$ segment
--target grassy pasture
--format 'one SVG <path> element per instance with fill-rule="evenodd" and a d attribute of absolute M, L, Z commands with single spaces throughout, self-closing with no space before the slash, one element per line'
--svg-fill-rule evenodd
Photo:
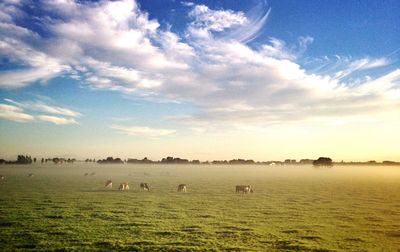
<path fill-rule="evenodd" d="M 343 166 L 319 169 L 308 166 L 284 166 L 280 167 L 258 166 L 146 165 L 102 165 L 77 163 L 72 165 L 62 165 L 0 166 L 0 174 L 5 175 L 7 180 L 0 182 L 0 251 L 27 251 L 31 250 L 60 251 L 264 251 L 400 251 L 400 167 L 373 166 L 369 167 Z M 256 193 L 246 195 L 236 194 L 233 187 L 238 184 L 252 184 Z M 131 191 L 117 191 L 118 184 L 125 181 L 130 183 Z M 151 188 L 150 192 L 139 192 L 139 182 L 148 182 Z M 180 182 L 188 185 L 188 193 L 176 193 L 177 186 Z M 106 179 L 113 179 L 113 189 L 104 189 Z M 95 175 L 83 176 L 93 171 Z M 28 177 L 28 173 L 34 173 L 34 177 Z"/>

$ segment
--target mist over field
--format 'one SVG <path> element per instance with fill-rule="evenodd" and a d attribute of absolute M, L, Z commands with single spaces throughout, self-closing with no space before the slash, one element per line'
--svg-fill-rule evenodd
<path fill-rule="evenodd" d="M 263 251 L 397 251 L 400 246 L 400 170 L 398 166 L 340 166 L 315 168 L 307 165 L 270 166 L 260 165 L 121 165 L 105 165 L 77 163 L 61 165 L 35 164 L 22 166 L 14 165 L 0 166 L 0 173 L 7 178 L 0 183 L 0 250 L 67 250 L 110 251 L 114 250 L 139 251 L 171 250 L 178 251 L 232 250 Z M 235 185 L 252 185 L 254 193 L 235 193 Z M 187 193 L 177 193 L 177 186 L 183 182 L 187 185 Z M 126 181 L 131 188 L 127 191 L 118 191 L 118 185 Z M 141 191 L 138 186 L 142 182 L 149 183 L 150 191 Z M 103 186 L 108 179 L 112 180 L 114 188 L 108 189 Z"/>

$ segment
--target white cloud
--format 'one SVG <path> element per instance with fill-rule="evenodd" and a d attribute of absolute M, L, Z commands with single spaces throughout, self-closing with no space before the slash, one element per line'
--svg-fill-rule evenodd
<path fill-rule="evenodd" d="M 194 4 L 193 2 L 185 1 L 181 1 L 181 4 L 184 6 L 190 7 L 195 5 Z"/>
<path fill-rule="evenodd" d="M 224 39 L 237 41 L 242 43 L 246 43 L 250 42 L 258 37 L 261 33 L 266 23 L 271 12 L 271 8 L 268 5 L 267 0 L 256 1 L 259 2 L 248 12 L 246 14 L 247 21 L 245 25 L 240 26 L 227 32 L 223 37 Z"/>
<path fill-rule="evenodd" d="M 31 109 L 47 113 L 61 115 L 73 117 L 77 117 L 81 115 L 81 114 L 75 111 L 68 109 L 60 107 L 54 106 L 50 106 L 41 102 L 37 102 L 33 104 L 32 103 Z"/>
<path fill-rule="evenodd" d="M 371 58 L 367 57 L 355 59 L 349 56 L 338 55 L 334 55 L 334 57 L 327 57 L 310 59 L 306 64 L 309 65 L 316 65 L 316 67 L 312 68 L 310 72 L 321 75 L 328 75 L 338 80 L 342 80 L 355 74 L 358 74 L 363 71 L 378 68 L 383 68 L 393 63 L 389 58 L 384 57 L 378 58 Z M 367 78 L 360 82 L 365 82 L 369 80 Z M 358 84 L 357 82 L 352 84 Z M 350 85 L 353 83 L 349 83 Z M 364 76 L 367 77 L 367 75 Z"/>
<path fill-rule="evenodd" d="M 191 25 L 196 29 L 202 29 L 207 32 L 212 31 L 216 32 L 220 32 L 232 27 L 245 25 L 248 21 L 246 17 L 243 12 L 235 12 L 231 10 L 213 10 L 204 5 L 195 5 L 191 12 L 189 14 L 194 20 Z"/>
<path fill-rule="evenodd" d="M 16 88 L 25 86 L 36 81 L 45 81 L 52 78 L 69 69 L 68 66 L 59 64 L 58 60 L 50 57 L 44 53 L 32 48 L 21 40 L 13 38 L 0 39 L 0 55 L 4 55 L 16 63 L 22 64 L 22 68 L 15 70 L 11 70 L 1 71 L 0 78 L 0 88 Z M 29 65 L 29 69 L 25 67 Z"/>
<path fill-rule="evenodd" d="M 3 99 L 10 104 L 0 104 L 0 118 L 20 122 L 25 122 L 38 120 L 50 122 L 58 125 L 73 124 L 77 124 L 75 118 L 82 115 L 81 114 L 73 110 L 57 106 L 52 106 L 47 104 L 42 101 L 30 102 L 25 101 L 21 102 L 18 102 L 11 99 Z M 62 116 L 46 115 L 37 113 L 44 113 L 51 114 L 60 115 Z"/>
<path fill-rule="evenodd" d="M 399 111 L 398 100 L 399 87 L 398 70 L 393 70 L 380 77 L 367 77 L 348 83 L 346 78 L 370 69 L 388 66 L 391 61 L 385 58 L 369 58 L 353 59 L 349 57 L 338 56 L 336 60 L 325 58 L 310 60 L 317 68 L 305 70 L 298 62 L 305 50 L 315 40 L 310 36 L 299 37 L 297 43 L 291 45 L 276 37 L 254 48 L 247 44 L 260 34 L 271 12 L 264 0 L 247 13 L 228 10 L 214 10 L 204 5 L 192 5 L 189 17 L 193 19 L 188 25 L 184 37 L 167 29 L 162 29 L 157 20 L 151 20 L 146 12 L 141 10 L 133 0 L 91 2 L 66 0 L 48 1 L 38 5 L 41 11 L 51 13 L 52 18 L 41 16 L 39 24 L 49 31 L 48 38 L 44 38 L 25 27 L 18 26 L 15 20 L 22 12 L 15 4 L 0 15 L 1 24 L 0 54 L 21 65 L 21 69 L 1 71 L 0 87 L 22 87 L 36 81 L 44 81 L 55 76 L 64 75 L 80 80 L 91 88 L 113 90 L 148 99 L 178 101 L 190 104 L 198 108 L 198 112 L 175 118 L 192 124 L 208 122 L 233 122 L 239 120 L 255 124 L 287 122 L 329 117 L 346 117 Z M 37 111 L 74 118 L 78 116 L 76 112 L 55 106 L 31 103 L 31 107 Z M 169 131 L 159 131 L 149 128 L 117 126 L 119 130 L 133 135 L 140 133 L 146 135 L 173 134 Z"/>
<path fill-rule="evenodd" d="M 18 106 L 18 107 L 33 111 L 48 113 L 57 115 L 61 115 L 71 117 L 77 117 L 81 115 L 80 113 L 73 110 L 57 106 L 47 104 L 42 101 L 37 100 L 39 101 L 32 102 L 28 101 L 18 102 L 11 99 L 3 99 L 6 101 L 13 104 Z"/>
<path fill-rule="evenodd" d="M 134 126 L 128 127 L 116 125 L 113 125 L 109 127 L 111 128 L 131 136 L 139 136 L 143 137 L 156 138 L 170 135 L 174 134 L 177 130 L 166 129 L 143 127 Z"/>
<path fill-rule="evenodd" d="M 20 108 L 16 106 L 5 104 L 0 104 L 0 118 L 18 122 L 25 122 L 34 120 L 34 117 L 31 115 L 24 113 L 24 111 Z"/>
<path fill-rule="evenodd" d="M 77 123 L 74 118 L 67 118 L 55 116 L 44 115 L 41 115 L 37 116 L 38 119 L 44 121 L 53 123 L 57 125 L 78 124 Z"/>

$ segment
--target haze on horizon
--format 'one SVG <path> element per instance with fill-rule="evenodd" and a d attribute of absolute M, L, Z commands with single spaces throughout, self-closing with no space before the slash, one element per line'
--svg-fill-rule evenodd
<path fill-rule="evenodd" d="M 39 157 L 103 158 L 109 156 L 158 159 L 170 155 L 191 159 L 205 160 L 243 158 L 258 160 L 274 160 L 329 157 L 336 161 L 400 160 L 400 61 L 400 4 L 397 0 L 374 1 L 204 1 L 144 1 L 124 0 L 120 1 L 28 0 L 2 0 L 0 7 L 0 158 L 12 158 L 21 153 Z"/>

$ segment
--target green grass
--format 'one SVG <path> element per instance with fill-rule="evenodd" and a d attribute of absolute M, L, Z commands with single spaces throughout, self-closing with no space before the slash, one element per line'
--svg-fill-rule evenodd
<path fill-rule="evenodd" d="M 339 167 L 317 169 L 307 166 L 290 166 L 280 167 L 258 166 L 111 165 L 75 164 L 58 166 L 48 165 L 16 166 L 0 166 L 0 174 L 5 175 L 7 180 L 0 182 L 0 251 L 27 251 L 31 250 L 62 251 L 250 251 L 400 251 L 400 167 Z M 254 194 L 243 195 L 234 193 L 235 184 L 251 184 L 255 190 Z M 120 192 L 116 189 L 119 183 L 128 181 L 132 190 Z M 147 182 L 152 187 L 150 192 L 139 192 L 139 182 Z M 188 185 L 188 193 L 176 193 L 177 186 L 180 182 Z M 113 179 L 114 188 L 109 191 L 103 187 L 107 179 Z M 86 172 L 94 172 L 95 176 L 82 176 Z M 35 177 L 26 177 L 31 171 Z"/>

